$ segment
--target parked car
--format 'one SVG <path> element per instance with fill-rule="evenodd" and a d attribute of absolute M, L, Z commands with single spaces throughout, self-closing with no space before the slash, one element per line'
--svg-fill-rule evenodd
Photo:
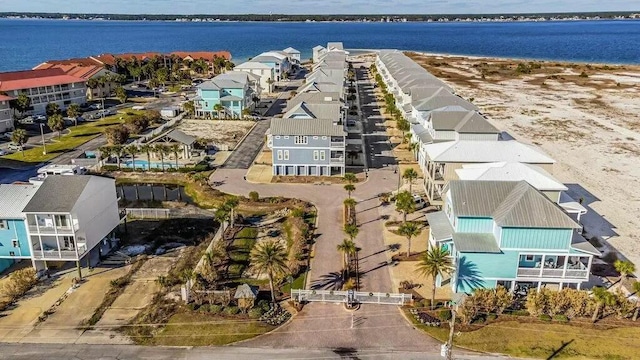
<path fill-rule="evenodd" d="M 20 151 L 22 150 L 22 146 L 18 144 L 12 142 L 8 144 L 8 149 L 12 151 Z"/>
<path fill-rule="evenodd" d="M 1 133 L 1 137 L 8 140 L 12 140 L 11 139 L 13 132 L 6 132 L 2 134 Z"/>
<path fill-rule="evenodd" d="M 426 207 L 426 203 L 422 197 L 416 194 L 413 195 L 414 202 L 414 206 L 415 210 L 418 210 L 422 209 Z"/>
<path fill-rule="evenodd" d="M 17 120 L 19 124 L 28 125 L 34 124 L 34 120 L 33 117 L 30 116 L 20 119 Z"/>
<path fill-rule="evenodd" d="M 33 118 L 36 122 L 45 122 L 47 121 L 47 117 L 44 115 L 34 115 Z"/>
<path fill-rule="evenodd" d="M 0 149 L 0 156 L 8 155 L 8 152 L 6 150 L 2 149 Z"/>

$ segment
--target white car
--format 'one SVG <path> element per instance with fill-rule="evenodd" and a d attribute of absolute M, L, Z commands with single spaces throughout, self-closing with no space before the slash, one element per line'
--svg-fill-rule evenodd
<path fill-rule="evenodd" d="M 0 156 L 8 155 L 9 154 L 6 150 L 0 149 Z"/>
<path fill-rule="evenodd" d="M 415 210 L 419 210 L 424 208 L 426 207 L 426 203 L 422 197 L 420 195 L 414 194 L 413 196 L 414 202 L 414 206 Z"/>
<path fill-rule="evenodd" d="M 11 140 L 13 133 L 14 132 L 6 132 L 2 134 L 2 138 L 9 140 Z"/>

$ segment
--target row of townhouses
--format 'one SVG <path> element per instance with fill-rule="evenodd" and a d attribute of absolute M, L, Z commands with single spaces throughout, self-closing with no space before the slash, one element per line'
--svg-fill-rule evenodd
<path fill-rule="evenodd" d="M 195 109 L 195 116 L 205 118 L 241 118 L 253 111 L 263 92 L 272 92 L 274 84 L 290 74 L 294 66 L 300 65 L 300 52 L 292 47 L 281 51 L 270 51 L 260 54 L 249 61 L 235 66 L 233 71 L 226 72 L 200 84 L 197 89 L 197 95 L 194 101 Z"/>
<path fill-rule="evenodd" d="M 120 222 L 118 207 L 118 201 L 114 179 L 99 176 L 79 175 L 51 175 L 30 183 L 0 184 L 0 271 L 4 271 L 18 261 L 29 260 L 37 271 L 43 271 L 53 263 L 76 261 L 78 268 L 82 265 L 94 266 L 100 261 L 100 257 L 116 246 L 115 230 Z"/>
<path fill-rule="evenodd" d="M 345 175 L 345 155 L 347 148 L 346 118 L 348 109 L 345 104 L 346 80 L 348 67 L 347 54 L 340 42 L 336 44 L 314 61 L 311 71 L 306 75 L 305 82 L 298 90 L 296 96 L 288 101 L 283 117 L 272 119 L 266 145 L 272 149 L 272 172 L 274 176 L 322 176 Z"/>
<path fill-rule="evenodd" d="M 602 255 L 582 235 L 580 217 L 586 213 L 586 208 L 566 194 L 567 187 L 552 176 L 555 161 L 537 148 L 507 138 L 468 101 L 456 95 L 451 87 L 428 72 L 400 51 L 380 51 L 376 60 L 377 69 L 405 119 L 410 122 L 412 142 L 418 143 L 417 160 L 422 171 L 424 190 L 430 204 L 440 209 L 427 215 L 430 231 L 428 241 L 429 247 L 440 246 L 448 250 L 455 265 L 455 272 L 449 277 L 438 277 L 439 286 L 450 286 L 454 293 L 468 293 L 477 288 L 492 288 L 500 285 L 512 290 L 535 288 L 580 288 L 589 278 L 593 258 Z"/>

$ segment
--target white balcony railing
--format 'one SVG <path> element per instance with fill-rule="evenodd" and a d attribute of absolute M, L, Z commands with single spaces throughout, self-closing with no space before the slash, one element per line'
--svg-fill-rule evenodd
<path fill-rule="evenodd" d="M 31 225 L 29 228 L 30 233 L 34 234 L 38 233 L 43 234 L 74 234 L 79 228 L 78 226 L 70 227 L 64 226 L 66 227 L 58 226 L 60 227 L 46 226 L 35 226 Z"/>
<path fill-rule="evenodd" d="M 344 163 L 344 157 L 340 157 L 336 158 L 330 158 L 330 163 L 333 164 L 338 164 L 343 165 Z"/>
<path fill-rule="evenodd" d="M 543 268 L 545 269 L 537 268 L 517 268 L 517 276 L 522 277 L 529 277 L 542 278 L 546 277 L 553 278 L 580 278 L 580 279 L 588 277 L 588 269 L 561 269 Z"/>
<path fill-rule="evenodd" d="M 332 141 L 330 146 L 332 147 L 336 147 L 343 148 L 345 146 L 345 142 L 334 142 Z"/>
<path fill-rule="evenodd" d="M 39 246 L 34 245 L 33 258 L 37 260 L 48 259 L 57 259 L 72 260 L 77 259 L 81 256 L 86 252 L 86 244 L 79 244 L 77 250 L 78 251 L 69 248 L 61 249 L 62 250 L 50 248 L 45 250 L 40 249 Z"/>

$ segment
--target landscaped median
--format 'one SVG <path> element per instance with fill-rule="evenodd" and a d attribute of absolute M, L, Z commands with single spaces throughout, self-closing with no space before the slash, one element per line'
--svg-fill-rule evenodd
<path fill-rule="evenodd" d="M 48 161 L 58 156 L 62 153 L 72 150 L 99 136 L 108 128 L 112 126 L 124 123 L 129 116 L 140 114 L 140 111 L 134 111 L 129 109 L 125 109 L 120 113 L 100 120 L 82 123 L 67 128 L 68 132 L 60 137 L 53 137 L 46 145 L 47 154 L 43 154 L 43 147 L 39 146 L 25 150 L 24 153 L 19 151 L 2 157 L 4 159 L 32 163 L 39 163 Z"/>

